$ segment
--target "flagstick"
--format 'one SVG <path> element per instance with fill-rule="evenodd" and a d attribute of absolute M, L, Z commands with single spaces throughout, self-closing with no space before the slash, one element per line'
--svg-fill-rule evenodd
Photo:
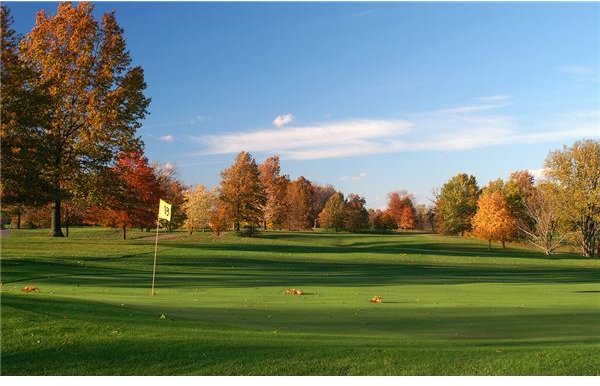
<path fill-rule="evenodd" d="M 158 218 L 157 221 L 156 237 L 155 244 L 155 248 L 154 261 L 153 270 L 152 283 L 151 296 L 154 296 L 155 273 L 156 269 L 157 250 L 158 236 L 159 228 L 159 224 L 160 218 Z"/>

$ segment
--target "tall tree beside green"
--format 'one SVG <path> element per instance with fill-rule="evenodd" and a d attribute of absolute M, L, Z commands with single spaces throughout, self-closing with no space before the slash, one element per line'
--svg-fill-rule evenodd
<path fill-rule="evenodd" d="M 148 160 L 140 150 L 124 153 L 117 159 L 117 165 L 113 168 L 115 177 L 115 185 L 116 189 L 111 195 L 111 199 L 108 206 L 95 209 L 96 215 L 102 224 L 122 228 L 122 236 L 125 241 L 127 234 L 127 228 L 137 227 L 144 228 L 151 228 L 156 225 L 159 201 L 163 193 L 160 189 L 160 185 L 154 168 L 149 165 Z"/>
<path fill-rule="evenodd" d="M 117 23 L 114 12 L 104 14 L 99 22 L 94 19 L 92 5 L 86 1 L 74 6 L 69 2 L 59 3 L 57 13 L 50 17 L 43 11 L 38 12 L 35 25 L 19 44 L 19 54 L 27 66 L 36 72 L 36 81 L 31 86 L 48 84 L 50 102 L 46 106 L 47 120 L 41 128 L 47 149 L 44 153 L 44 170 L 40 171 L 51 186 L 53 206 L 51 236 L 63 236 L 61 229 L 61 204 L 77 187 L 82 175 L 97 173 L 100 169 L 112 167 L 118 153 L 139 148 L 136 132 L 146 114 L 150 100 L 143 95 L 146 87 L 142 67 L 131 67 L 131 59 L 126 47 L 122 29 Z"/>
<path fill-rule="evenodd" d="M 177 179 L 176 170 L 172 167 L 162 166 L 156 162 L 153 167 L 159 186 L 161 198 L 172 205 L 171 216 L 171 220 L 169 221 L 162 220 L 165 227 L 170 232 L 182 226 L 186 219 L 186 212 L 183 208 L 186 199 L 184 192 L 188 189 L 181 181 Z"/>
<path fill-rule="evenodd" d="M 563 227 L 565 212 L 561 210 L 557 201 L 558 195 L 557 193 L 558 187 L 555 183 L 549 182 L 543 182 L 537 184 L 525 198 L 523 202 L 523 206 L 528 221 L 524 222 L 516 222 L 519 230 L 531 244 L 542 250 L 546 255 L 550 255 L 563 244 L 572 233 L 567 231 Z"/>
<path fill-rule="evenodd" d="M 359 230 L 368 228 L 369 224 L 369 214 L 365 208 L 366 200 L 362 197 L 356 194 L 349 194 L 346 205 L 345 228 L 352 232 L 355 232 Z"/>
<path fill-rule="evenodd" d="M 312 211 L 313 215 L 313 226 L 316 228 L 320 226 L 318 219 L 319 215 L 325 206 L 330 197 L 334 195 L 337 191 L 332 184 L 322 185 L 313 183 Z"/>
<path fill-rule="evenodd" d="M 319 221 L 322 228 L 333 229 L 337 232 L 339 230 L 344 228 L 346 216 L 346 203 L 342 194 L 338 192 L 331 196 L 327 202 L 324 208 L 321 212 L 319 216 Z"/>
<path fill-rule="evenodd" d="M 7 6 L 3 3 L 0 7 L 1 46 L 0 67 L 0 160 L 2 167 L 2 177 L 0 181 L 0 196 L 5 213 L 14 213 L 18 219 L 16 223 L 20 227 L 20 217 L 26 207 L 40 206 L 49 202 L 52 187 L 45 180 L 43 171 L 44 156 L 47 151 L 43 128 L 47 116 L 43 106 L 48 102 L 47 85 L 37 82 L 36 72 L 19 57 L 18 52 L 19 37 L 12 28 L 13 19 Z"/>
<path fill-rule="evenodd" d="M 492 189 L 485 189 L 478 200 L 476 213 L 472 220 L 473 228 L 473 234 L 488 241 L 488 249 L 491 249 L 491 241 L 501 241 L 504 249 L 505 243 L 513 237 L 516 230 L 516 223 L 508 207 L 508 203 L 504 196 L 500 191 Z"/>
<path fill-rule="evenodd" d="M 194 187 L 184 191 L 185 201 L 182 208 L 186 215 L 186 219 L 183 226 L 193 235 L 198 229 L 203 229 L 209 226 L 210 222 L 211 212 L 216 204 L 216 197 L 214 193 L 203 186 L 200 184 Z"/>
<path fill-rule="evenodd" d="M 415 210 L 412 195 L 403 190 L 404 191 L 396 191 L 388 194 L 388 205 L 387 212 L 393 217 L 397 224 L 397 228 L 408 229 L 415 229 Z"/>
<path fill-rule="evenodd" d="M 384 211 L 378 209 L 375 210 L 371 210 L 370 214 L 370 224 L 373 229 L 384 231 L 395 229 L 397 229 L 397 223 L 388 210 Z"/>
<path fill-rule="evenodd" d="M 436 198 L 436 218 L 438 231 L 443 234 L 463 234 L 472 230 L 472 219 L 477 210 L 477 203 L 480 192 L 475 176 L 462 173 L 453 177 L 444 184 Z"/>
<path fill-rule="evenodd" d="M 594 257 L 600 232 L 600 141 L 590 139 L 575 142 L 572 146 L 551 152 L 545 161 L 546 175 L 557 184 L 558 205 L 565 215 L 568 224 L 579 232 L 579 239 L 583 255 L 587 257 Z"/>
<path fill-rule="evenodd" d="M 301 175 L 297 180 L 295 180 L 288 184 L 287 198 L 288 222 L 288 229 L 295 230 L 310 229 L 313 225 L 312 206 L 313 190 L 311 182 Z"/>
<path fill-rule="evenodd" d="M 285 223 L 286 213 L 286 199 L 288 186 L 290 181 L 288 175 L 282 175 L 280 167 L 279 156 L 275 155 L 267 158 L 259 167 L 262 184 L 265 190 L 266 196 L 266 204 L 264 210 L 264 228 L 281 229 Z"/>
<path fill-rule="evenodd" d="M 230 220 L 233 221 L 235 230 L 239 231 L 242 224 L 252 227 L 259 226 L 263 220 L 263 210 L 267 201 L 267 197 L 260 179 L 260 172 L 257 163 L 248 152 L 243 151 L 238 154 L 233 164 L 221 173 L 221 181 L 219 189 L 219 198 L 222 202 Z"/>

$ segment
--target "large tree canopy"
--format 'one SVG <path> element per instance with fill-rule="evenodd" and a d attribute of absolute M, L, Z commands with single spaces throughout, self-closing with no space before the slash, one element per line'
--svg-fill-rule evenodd
<path fill-rule="evenodd" d="M 545 163 L 547 176 L 557 183 L 560 209 L 565 213 L 568 223 L 579 231 L 581 247 L 584 256 L 591 257 L 595 255 L 595 246 L 598 241 L 600 231 L 600 141 L 590 139 L 576 142 L 570 147 L 565 147 L 561 150 L 550 153 Z"/>
<path fill-rule="evenodd" d="M 142 67 L 132 67 L 130 55 L 126 48 L 122 30 L 116 20 L 114 12 L 105 14 L 98 23 L 92 15 L 93 5 L 83 2 L 75 6 L 68 2 L 59 4 L 57 14 L 49 16 L 42 10 L 37 15 L 36 24 L 30 33 L 26 35 L 19 45 L 19 56 L 28 68 L 35 72 L 36 80 L 32 86 L 47 85 L 49 103 L 45 104 L 45 121 L 40 123 L 47 148 L 43 154 L 44 164 L 42 173 L 52 187 L 52 200 L 54 204 L 51 235 L 62 236 L 60 217 L 61 201 L 79 188 L 79 182 L 113 164 L 117 154 L 139 148 L 140 144 L 135 131 L 140 127 L 150 101 L 142 93 L 146 87 Z"/>

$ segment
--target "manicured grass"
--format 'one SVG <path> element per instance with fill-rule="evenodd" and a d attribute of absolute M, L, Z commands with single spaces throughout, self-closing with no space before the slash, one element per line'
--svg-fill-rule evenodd
<path fill-rule="evenodd" d="M 265 232 L 256 238 L 184 234 L 160 241 L 156 296 L 149 297 L 154 243 L 143 238 L 154 233 L 130 232 L 133 240 L 121 241 L 117 230 L 76 228 L 68 239 L 48 239 L 46 230 L 12 231 L 10 237 L 2 239 L 1 374 L 208 374 L 372 375 L 545 374 L 600 375 L 600 261 L 564 254 L 549 258 L 522 246 L 487 252 L 487 244 L 471 239 L 412 233 L 395 235 Z M 307 293 L 302 296 L 282 295 L 285 288 L 301 288 Z M 38 286 L 41 292 L 25 294 L 20 289 L 27 284 Z M 370 297 L 381 294 L 384 304 L 370 304 Z"/>

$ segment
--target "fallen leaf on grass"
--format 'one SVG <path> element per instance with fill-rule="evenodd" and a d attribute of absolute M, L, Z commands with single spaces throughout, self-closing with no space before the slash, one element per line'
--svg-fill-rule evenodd
<path fill-rule="evenodd" d="M 374 303 L 379 304 L 383 302 L 383 297 L 380 295 L 376 295 L 369 301 L 372 303 Z"/>
<path fill-rule="evenodd" d="M 293 288 L 285 290 L 285 294 L 288 295 L 302 295 L 304 294 L 303 290 L 299 289 L 296 289 Z"/>
<path fill-rule="evenodd" d="M 22 291 L 27 293 L 36 292 L 34 293 L 38 293 L 40 292 L 39 288 L 36 287 L 32 285 L 27 285 L 21 289 L 23 290 Z"/>

